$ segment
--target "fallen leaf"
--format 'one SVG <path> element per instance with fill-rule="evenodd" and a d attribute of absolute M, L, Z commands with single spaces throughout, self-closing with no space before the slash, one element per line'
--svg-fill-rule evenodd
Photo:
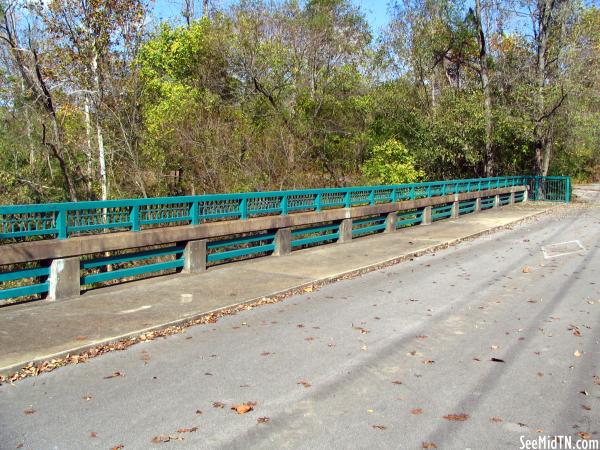
<path fill-rule="evenodd" d="M 87 338 L 87 336 L 79 335 L 78 337 L 77 335 L 75 339 L 80 341 L 88 339 Z"/>
<path fill-rule="evenodd" d="M 198 427 L 196 426 L 189 428 L 179 428 L 177 431 L 177 433 L 185 433 L 196 432 L 198 429 Z"/>
<path fill-rule="evenodd" d="M 355 329 L 359 331 L 360 331 L 361 334 L 368 334 L 369 332 L 369 330 L 362 327 L 352 327 Z"/>
<path fill-rule="evenodd" d="M 200 415 L 204 413 L 200 410 L 198 408 L 195 413 L 197 414 L 195 415 Z"/>
<path fill-rule="evenodd" d="M 105 376 L 104 379 L 109 379 L 117 377 L 122 377 L 125 375 L 121 372 L 117 371 L 115 372 L 114 372 L 110 375 L 109 376 Z"/>
<path fill-rule="evenodd" d="M 495 423 L 499 423 L 503 422 L 503 419 L 499 417 L 494 417 L 490 418 L 490 421 Z"/>
<path fill-rule="evenodd" d="M 436 362 L 433 360 L 425 359 L 427 360 L 423 360 L 422 363 L 425 364 L 432 364 Z"/>
<path fill-rule="evenodd" d="M 419 415 L 423 412 L 421 408 L 415 408 L 411 410 L 411 414 L 415 415 Z"/>
<path fill-rule="evenodd" d="M 387 427 L 383 425 L 372 425 L 372 428 L 380 430 L 384 430 L 388 428 Z"/>
<path fill-rule="evenodd" d="M 426 339 L 429 337 L 426 335 L 417 335 L 416 338 L 419 339 Z"/>
<path fill-rule="evenodd" d="M 582 356 L 583 352 L 582 352 L 578 350 L 577 350 L 572 354 L 576 357 L 578 357 Z"/>
<path fill-rule="evenodd" d="M 524 268 L 523 266 L 522 272 L 525 273 L 530 273 L 532 271 L 531 267 L 527 266 L 525 266 Z"/>
<path fill-rule="evenodd" d="M 496 350 L 499 349 L 499 346 L 495 345 L 492 345 L 491 348 L 492 350 Z"/>
<path fill-rule="evenodd" d="M 410 356 L 415 356 L 417 353 L 417 351 L 410 351 L 412 352 L 408 352 L 407 355 Z"/>
<path fill-rule="evenodd" d="M 582 439 L 586 440 L 590 440 L 592 437 L 589 433 L 585 432 L 579 432 L 577 433 Z"/>
<path fill-rule="evenodd" d="M 29 415 L 33 414 L 37 411 L 35 410 L 31 407 L 30 408 L 23 410 L 24 414 Z"/>
<path fill-rule="evenodd" d="M 263 352 L 259 355 L 264 356 L 268 356 L 272 354 L 269 352 Z"/>
<path fill-rule="evenodd" d="M 590 411 L 592 408 L 590 406 L 586 405 L 582 405 L 582 408 L 588 411 Z"/>
<path fill-rule="evenodd" d="M 252 402 L 248 402 L 244 404 L 235 404 L 229 409 L 236 411 L 237 414 L 245 414 L 253 410 L 254 408 L 255 403 Z"/>
<path fill-rule="evenodd" d="M 437 447 L 437 445 L 435 443 L 431 442 L 422 442 L 421 448 L 424 449 L 436 449 Z"/>
<path fill-rule="evenodd" d="M 221 402 L 212 402 L 212 406 L 215 408 L 224 408 L 225 405 Z"/>
<path fill-rule="evenodd" d="M 152 440 L 153 443 L 164 443 L 169 442 L 172 440 L 179 441 L 183 441 L 184 439 L 183 437 L 174 435 L 157 435 L 159 436 L 155 436 Z"/>
<path fill-rule="evenodd" d="M 111 448 L 111 450 L 120 450 L 124 448 L 124 445 L 123 444 L 119 444 Z"/>
<path fill-rule="evenodd" d="M 600 385 L 600 377 L 598 376 L 593 376 L 593 378 L 594 384 L 599 385 Z"/>
<path fill-rule="evenodd" d="M 450 414 L 442 417 L 445 419 L 451 421 L 465 421 L 470 417 L 466 414 Z"/>
<path fill-rule="evenodd" d="M 391 384 L 400 385 L 402 384 L 402 382 L 398 380 L 395 380 L 391 382 L 393 383 Z"/>
<path fill-rule="evenodd" d="M 83 398 L 84 400 L 89 401 L 93 398 L 90 394 L 86 394 Z"/>
<path fill-rule="evenodd" d="M 590 394 L 585 390 L 580 391 L 578 392 L 583 395 L 587 396 Z"/>
<path fill-rule="evenodd" d="M 270 422 L 270 418 L 266 417 L 259 417 L 257 420 L 258 423 L 266 423 Z"/>
<path fill-rule="evenodd" d="M 506 362 L 502 359 L 497 358 L 493 357 L 491 359 L 492 362 L 499 362 L 503 363 Z"/>
<path fill-rule="evenodd" d="M 303 387 L 305 388 L 310 388 L 312 385 L 308 382 L 304 380 L 301 380 L 296 383 L 299 385 L 305 386 Z"/>

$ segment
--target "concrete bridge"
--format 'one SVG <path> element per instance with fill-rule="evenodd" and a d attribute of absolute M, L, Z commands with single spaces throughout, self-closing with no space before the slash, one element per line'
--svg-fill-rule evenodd
<path fill-rule="evenodd" d="M 166 227 L 74 236 L 69 230 L 59 239 L 6 243 L 1 262 L 12 269 L 23 262 L 43 261 L 49 277 L 35 280 L 32 285 L 47 283 L 48 292 L 31 295 L 34 300 L 0 308 L 0 364 L 5 379 L 16 383 L 0 387 L 1 447 L 45 448 L 148 447 L 174 441 L 186 448 L 313 448 L 317 447 L 472 448 L 519 448 L 521 435 L 531 439 L 544 434 L 598 439 L 598 328 L 597 247 L 599 210 L 595 205 L 564 207 L 556 203 L 532 201 L 541 191 L 558 200 L 555 187 L 538 189 L 533 179 L 520 179 L 507 186 L 494 186 L 475 180 L 455 182 L 453 187 L 409 187 L 376 201 L 376 188 L 362 195 L 362 203 L 314 207 L 304 210 L 249 215 L 243 220 L 217 220 Z M 128 281 L 134 274 L 161 274 L 149 279 L 87 290 L 90 276 L 94 287 L 108 279 Z M 252 410 L 240 415 L 228 408 L 249 402 Z M 111 271 L 97 270 L 99 262 L 113 266 Z M 239 261 L 244 256 L 274 255 Z M 180 266 L 163 269 L 171 260 Z"/>

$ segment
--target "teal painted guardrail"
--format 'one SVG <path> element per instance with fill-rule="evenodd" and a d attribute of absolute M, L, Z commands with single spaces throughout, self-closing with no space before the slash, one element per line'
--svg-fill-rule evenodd
<path fill-rule="evenodd" d="M 494 178 L 408 184 L 401 185 L 233 194 L 225 194 L 147 199 L 8 206 L 0 206 L 0 238 L 13 241 L 33 236 L 64 239 L 79 233 L 102 233 L 117 229 L 138 231 L 147 226 L 186 225 L 218 220 L 247 219 L 254 216 L 271 215 L 282 215 L 303 211 L 319 211 L 326 208 L 347 207 L 431 197 L 462 192 L 471 192 L 510 186 L 529 185 L 530 198 L 541 200 L 570 201 L 570 179 L 566 177 L 499 177 Z M 81 285 L 87 288 L 104 282 L 182 268 L 184 246 L 177 244 L 142 251 L 137 250 L 94 258 L 81 257 Z M 40 262 L 31 262 L 24 267 L 6 266 L 0 274 L 0 300 L 37 296 L 48 292 L 49 267 Z M 245 257 L 266 254 L 274 250 L 274 232 L 264 232 L 234 238 L 211 240 L 207 245 L 207 263 L 220 263 Z M 293 249 L 335 241 L 340 237 L 339 222 L 294 229 L 291 244 Z M 358 237 L 381 232 L 385 229 L 385 215 L 358 218 L 353 221 L 352 236 Z M 423 209 L 398 212 L 396 229 L 422 223 Z M 439 220 L 450 217 L 453 205 L 447 204 L 432 207 L 432 220 Z M 459 203 L 459 215 L 475 211 L 475 200 L 466 200 Z M 495 197 L 483 197 L 481 201 L 481 210 L 494 207 Z M 524 193 L 515 193 L 515 202 L 524 201 Z M 510 195 L 500 195 L 502 205 L 509 201 Z M 109 266 L 117 269 L 106 270 Z"/>
<path fill-rule="evenodd" d="M 543 196 L 543 181 L 537 177 L 515 176 L 380 186 L 372 186 L 226 194 L 80 202 L 16 205 L 0 205 L 0 240 L 16 240 L 34 237 L 66 239 L 73 235 L 106 233 L 112 231 L 139 231 L 144 228 L 173 225 L 193 225 L 218 220 L 246 219 L 264 215 L 284 215 L 301 211 L 319 211 L 323 209 L 391 202 L 520 185 L 536 186 L 536 196 Z M 559 192 L 557 181 L 549 184 L 552 198 L 558 197 Z"/>

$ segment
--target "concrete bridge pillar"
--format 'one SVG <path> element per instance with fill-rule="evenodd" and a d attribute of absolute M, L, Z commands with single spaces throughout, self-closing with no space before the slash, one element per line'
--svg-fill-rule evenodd
<path fill-rule="evenodd" d="M 481 198 L 479 197 L 475 199 L 475 205 L 474 212 L 480 212 L 481 210 Z"/>
<path fill-rule="evenodd" d="M 276 231 L 274 242 L 275 248 L 273 252 L 273 256 L 282 256 L 290 254 L 292 250 L 291 241 L 292 241 L 291 232 L 291 228 L 281 228 Z"/>
<path fill-rule="evenodd" d="M 459 203 L 458 201 L 454 201 L 452 207 L 451 214 L 451 218 L 458 218 L 459 216 Z"/>
<path fill-rule="evenodd" d="M 495 195 L 494 200 L 494 208 L 496 208 L 500 207 L 500 195 Z"/>
<path fill-rule="evenodd" d="M 527 187 L 523 193 L 523 202 L 526 202 L 528 199 L 528 194 L 529 190 Z"/>
<path fill-rule="evenodd" d="M 386 218 L 386 224 L 385 233 L 388 233 L 396 231 L 396 227 L 397 219 L 398 215 L 397 212 L 389 212 Z"/>
<path fill-rule="evenodd" d="M 344 219 L 340 222 L 339 231 L 339 237 L 337 242 L 340 243 L 350 242 L 352 239 L 352 219 Z"/>
<path fill-rule="evenodd" d="M 46 300 L 51 301 L 63 300 L 80 296 L 80 257 L 69 257 L 71 258 L 55 259 L 50 263 L 49 288 Z"/>
<path fill-rule="evenodd" d="M 186 242 L 183 256 L 184 262 L 183 272 L 188 273 L 196 273 L 205 272 L 207 267 L 207 240 L 195 240 Z"/>
<path fill-rule="evenodd" d="M 515 193 L 513 192 L 511 192 L 509 200 L 509 204 L 512 205 L 515 203 Z"/>
<path fill-rule="evenodd" d="M 432 222 L 432 208 L 431 206 L 427 206 L 423 208 L 422 216 L 422 220 L 421 224 L 424 225 L 430 225 Z"/>

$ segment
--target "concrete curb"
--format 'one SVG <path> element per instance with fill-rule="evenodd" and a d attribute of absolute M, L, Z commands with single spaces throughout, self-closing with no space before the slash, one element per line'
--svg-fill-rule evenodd
<path fill-rule="evenodd" d="M 305 293 L 306 288 L 316 288 L 342 280 L 354 278 L 370 272 L 398 264 L 406 260 L 445 249 L 463 242 L 472 240 L 485 235 L 491 234 L 511 226 L 517 225 L 547 213 L 559 207 L 559 205 L 552 205 L 547 208 L 533 212 L 526 216 L 507 223 L 438 244 L 413 252 L 348 271 L 297 285 L 263 296 L 257 297 L 211 310 L 194 313 L 184 318 L 137 330 L 124 334 L 105 338 L 97 341 L 40 357 L 0 368 L 0 377 L 8 378 L 25 367 L 35 366 L 53 360 L 61 359 L 73 355 L 77 355 L 101 346 L 111 345 L 138 338 L 147 333 L 159 331 L 172 327 L 181 327 L 186 328 L 201 324 L 193 323 L 210 316 L 238 312 L 231 309 L 242 309 L 253 305 L 258 306 L 266 301 L 270 303 L 278 302 L 295 295 Z"/>

